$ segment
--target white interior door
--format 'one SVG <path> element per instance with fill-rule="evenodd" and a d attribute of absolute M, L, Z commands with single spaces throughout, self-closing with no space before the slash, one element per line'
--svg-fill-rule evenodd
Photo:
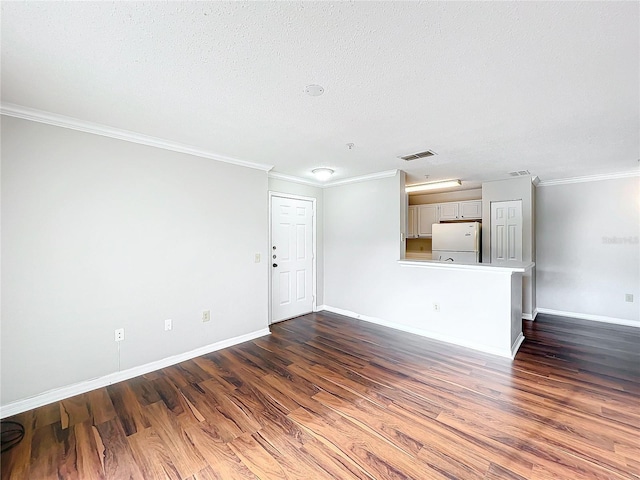
<path fill-rule="evenodd" d="M 313 218 L 313 202 L 309 200 L 271 196 L 271 287 L 271 321 L 276 322 L 302 315 L 313 311 Z"/>
<path fill-rule="evenodd" d="M 522 262 L 522 200 L 514 200 L 516 201 L 491 202 L 491 263 L 499 263 L 513 261 Z"/>

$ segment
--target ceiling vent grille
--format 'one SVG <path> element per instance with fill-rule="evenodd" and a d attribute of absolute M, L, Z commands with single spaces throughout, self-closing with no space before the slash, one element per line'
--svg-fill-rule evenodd
<path fill-rule="evenodd" d="M 509 172 L 509 175 L 514 177 L 521 176 L 526 176 L 530 175 L 530 172 L 527 170 L 523 170 L 519 171 L 515 171 Z"/>
<path fill-rule="evenodd" d="M 398 157 L 403 160 L 408 161 L 417 160 L 417 159 L 430 157 L 436 155 L 436 153 L 430 150 L 429 150 L 421 152 Z"/>

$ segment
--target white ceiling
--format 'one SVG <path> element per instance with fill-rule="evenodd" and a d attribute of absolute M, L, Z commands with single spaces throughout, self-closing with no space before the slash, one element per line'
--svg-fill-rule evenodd
<path fill-rule="evenodd" d="M 460 177 L 469 188 L 483 181 L 507 178 L 510 171 L 527 169 L 544 180 L 636 170 L 640 156 L 639 73 L 640 16 L 638 2 L 386 2 L 152 2 L 2 2 L 2 101 L 170 140 L 241 160 L 274 165 L 274 172 L 310 179 L 312 167 L 328 166 L 337 170 L 332 181 L 398 168 L 408 171 L 410 182 Z M 438 156 L 406 163 L 397 156 L 432 149 Z M 323 85 L 324 95 L 312 98 L 302 91 L 307 84 Z"/>

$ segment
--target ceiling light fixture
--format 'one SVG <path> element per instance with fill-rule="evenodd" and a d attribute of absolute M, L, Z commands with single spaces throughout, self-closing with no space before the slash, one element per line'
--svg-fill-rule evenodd
<path fill-rule="evenodd" d="M 453 187 L 461 186 L 461 182 L 458 178 L 454 180 L 450 180 L 418 184 L 407 186 L 405 190 L 407 193 L 423 191 Z"/>
<path fill-rule="evenodd" d="M 321 167 L 319 168 L 313 169 L 312 172 L 318 181 L 325 181 L 329 179 L 334 172 L 334 170 L 326 167 Z"/>
<path fill-rule="evenodd" d="M 319 96 L 323 94 L 324 93 L 324 89 L 322 86 L 314 84 L 310 84 L 312 85 L 307 85 L 304 90 L 308 95 L 313 96 Z"/>

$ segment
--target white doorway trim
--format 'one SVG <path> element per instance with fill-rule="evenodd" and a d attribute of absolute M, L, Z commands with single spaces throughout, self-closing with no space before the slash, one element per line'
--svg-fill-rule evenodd
<path fill-rule="evenodd" d="M 312 203 L 312 254 L 313 258 L 312 267 L 312 312 L 317 311 L 317 254 L 316 249 L 317 241 L 316 198 L 272 191 L 268 191 L 268 209 L 269 213 L 268 226 L 269 230 L 267 251 L 269 285 L 268 292 L 269 297 L 268 320 L 270 326 L 273 322 L 272 317 L 272 265 L 272 201 L 273 197 L 277 197 L 291 199 L 309 201 Z"/>

